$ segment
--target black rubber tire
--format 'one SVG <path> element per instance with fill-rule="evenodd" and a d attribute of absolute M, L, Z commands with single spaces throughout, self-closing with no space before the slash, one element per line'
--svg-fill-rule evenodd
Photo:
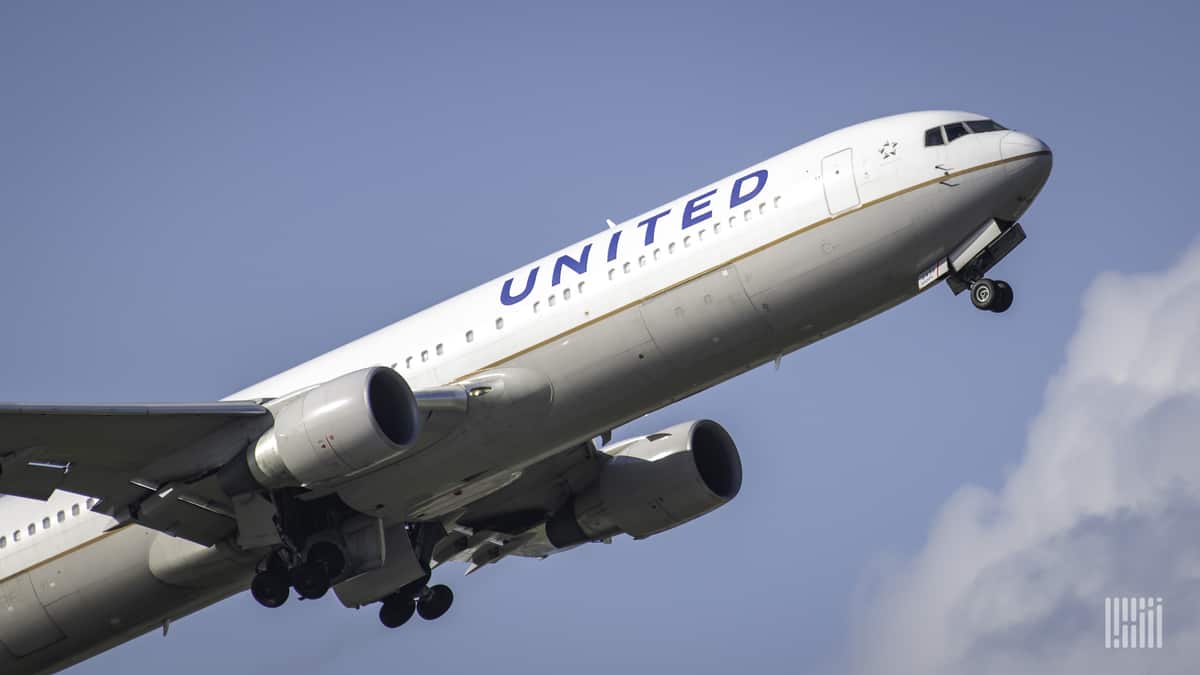
<path fill-rule="evenodd" d="M 281 606 L 289 599 L 291 589 L 286 578 L 281 575 L 269 572 L 264 572 L 256 575 L 252 581 L 251 588 L 252 595 L 259 604 L 268 608 L 276 608 Z"/>
<path fill-rule="evenodd" d="M 429 588 L 427 592 L 417 601 L 417 612 L 424 620 L 434 620 L 441 617 L 450 609 L 454 598 L 452 590 L 448 586 L 439 584 Z"/>
<path fill-rule="evenodd" d="M 318 542 L 310 548 L 306 557 L 307 562 L 320 564 L 324 566 L 328 576 L 332 579 L 337 577 L 344 571 L 346 564 L 346 557 L 338 546 L 329 542 Z"/>
<path fill-rule="evenodd" d="M 997 300 L 997 292 L 996 283 L 989 279 L 981 279 L 972 284 L 970 289 L 971 299 L 974 306 L 981 310 L 990 310 L 992 306 Z"/>
<path fill-rule="evenodd" d="M 323 565 L 319 563 L 306 563 L 294 568 L 291 572 L 292 585 L 300 596 L 305 599 L 319 599 L 327 593 L 330 587 L 330 579 Z"/>
<path fill-rule="evenodd" d="M 398 628 L 408 621 L 413 615 L 416 609 L 416 604 L 412 599 L 392 598 L 384 601 L 379 613 L 379 619 L 384 626 L 390 628 Z"/>
<path fill-rule="evenodd" d="M 990 309 L 993 313 L 1003 313 L 1011 307 L 1014 297 L 1013 289 L 1008 283 L 998 280 L 994 282 L 997 290 L 997 296 Z"/>

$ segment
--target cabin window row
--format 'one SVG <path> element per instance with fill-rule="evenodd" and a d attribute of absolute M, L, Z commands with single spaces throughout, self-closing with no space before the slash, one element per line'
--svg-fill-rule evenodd
<path fill-rule="evenodd" d="M 691 248 L 693 244 L 703 242 L 708 232 L 708 227 L 698 229 L 694 236 L 690 234 L 683 236 L 681 243 L 683 248 Z M 728 217 L 727 221 L 718 218 L 712 225 L 712 232 L 714 236 L 720 234 L 725 223 L 732 230 L 739 220 L 739 215 L 733 214 Z M 619 269 L 622 274 L 631 274 L 634 268 L 633 260 L 622 263 L 619 267 L 608 268 L 608 280 L 615 280 Z M 779 208 L 781 203 L 781 196 L 775 196 L 769 201 L 762 201 L 757 204 L 758 215 L 766 215 L 769 203 L 773 209 Z M 754 216 L 755 207 L 742 210 L 740 217 L 741 222 L 750 222 Z M 657 247 L 651 252 L 649 260 L 659 261 L 663 255 L 663 247 Z M 673 241 L 666 244 L 666 253 L 670 255 L 677 252 L 677 243 Z M 641 255 L 636 260 L 637 268 L 646 267 L 648 262 L 647 255 Z"/>
<path fill-rule="evenodd" d="M 61 524 L 65 522 L 67 518 L 66 510 L 59 510 L 53 519 L 49 515 L 41 520 L 41 531 L 49 530 L 54 522 Z M 24 531 L 29 536 L 34 536 L 39 530 L 37 522 L 28 524 Z M 23 533 L 22 529 L 12 531 L 11 540 L 14 544 L 22 540 Z M 79 503 L 74 503 L 70 509 L 71 518 L 81 515 L 81 508 Z M 0 549 L 6 548 L 9 543 L 9 537 L 5 535 L 0 535 Z M 86 507 L 90 510 L 95 504 L 97 500 L 90 498 L 86 502 Z"/>
<path fill-rule="evenodd" d="M 426 363 L 430 361 L 432 357 L 440 357 L 445 355 L 445 343 L 439 343 L 434 346 L 432 352 L 427 349 L 422 351 L 418 354 L 405 357 L 404 364 L 406 369 L 410 369 L 421 363 Z M 469 344 L 474 342 L 475 338 L 475 332 L 472 328 L 463 333 L 464 342 Z M 502 330 L 504 326 L 504 322 L 503 317 L 497 317 L 494 324 L 496 330 Z M 395 363 L 391 365 L 394 370 L 399 364 Z"/>
<path fill-rule="evenodd" d="M 569 285 L 561 290 L 561 299 L 564 301 L 570 301 L 573 296 L 572 288 Z M 546 299 L 546 305 L 549 307 L 555 307 L 560 294 L 557 292 L 549 294 Z M 579 295 L 583 294 L 585 286 L 585 281 L 579 281 L 575 288 L 575 293 Z M 532 308 L 534 313 L 539 313 L 541 306 L 541 300 L 533 301 Z"/>

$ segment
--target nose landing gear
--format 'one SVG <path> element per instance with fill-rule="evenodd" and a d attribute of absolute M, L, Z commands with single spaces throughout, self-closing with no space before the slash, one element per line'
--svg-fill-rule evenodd
<path fill-rule="evenodd" d="M 1013 301 L 1014 294 L 1010 285 L 1003 281 L 981 278 L 972 283 L 970 287 L 971 301 L 977 309 L 1001 313 L 1009 309 Z"/>

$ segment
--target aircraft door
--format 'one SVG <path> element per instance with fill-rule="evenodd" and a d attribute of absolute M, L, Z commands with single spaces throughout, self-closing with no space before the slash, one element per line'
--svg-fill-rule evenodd
<path fill-rule="evenodd" d="M 860 201 L 857 189 L 853 166 L 852 149 L 848 148 L 823 158 L 822 163 L 822 179 L 828 208 L 830 215 L 842 212 L 859 205 Z"/>

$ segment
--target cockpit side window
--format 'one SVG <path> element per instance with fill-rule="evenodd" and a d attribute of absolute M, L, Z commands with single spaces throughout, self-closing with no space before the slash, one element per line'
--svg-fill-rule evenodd
<path fill-rule="evenodd" d="M 965 135 L 969 132 L 962 122 L 945 125 L 946 141 L 948 143 L 952 142 L 958 138 Z"/>
<path fill-rule="evenodd" d="M 1006 130 L 1007 129 L 993 120 L 975 120 L 973 121 L 967 121 L 966 124 L 971 131 L 977 133 Z"/>
<path fill-rule="evenodd" d="M 925 133 L 925 146 L 927 147 L 941 145 L 945 142 L 942 135 L 942 127 L 935 127 L 927 130 Z"/>

